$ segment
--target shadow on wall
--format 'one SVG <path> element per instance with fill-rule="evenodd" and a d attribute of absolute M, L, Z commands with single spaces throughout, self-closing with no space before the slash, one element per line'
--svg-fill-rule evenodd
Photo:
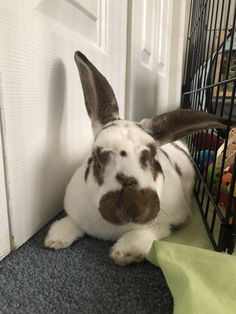
<path fill-rule="evenodd" d="M 37 212 L 35 219 L 38 219 L 39 225 L 45 224 L 51 218 L 52 218 L 63 209 L 63 200 L 66 186 L 74 170 L 69 163 L 68 159 L 61 146 L 60 138 L 63 118 L 65 112 L 67 87 L 66 72 L 63 62 L 59 60 L 54 63 L 52 68 L 49 83 L 48 108 L 46 135 L 47 138 L 43 161 L 38 174 L 39 179 L 38 186 L 38 192 L 36 186 L 36 195 L 38 195 L 39 199 L 35 204 L 40 204 L 40 208 Z"/>
<path fill-rule="evenodd" d="M 133 114 L 133 120 L 135 121 L 139 121 L 143 119 L 144 118 L 150 118 L 156 115 L 156 102 L 157 84 L 153 85 L 152 82 L 147 81 L 143 80 L 143 76 L 142 78 L 141 76 L 136 78 L 136 83 L 135 81 L 136 86 L 135 90 L 139 92 L 134 95 Z"/>

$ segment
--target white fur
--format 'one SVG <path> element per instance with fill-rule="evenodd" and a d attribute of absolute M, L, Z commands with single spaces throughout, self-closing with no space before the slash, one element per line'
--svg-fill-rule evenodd
<path fill-rule="evenodd" d="M 100 187 L 94 178 L 91 167 L 89 175 L 86 182 L 84 176 L 88 159 L 91 155 L 91 152 L 85 159 L 82 166 L 76 171 L 67 187 L 65 196 L 64 205 L 68 216 L 59 221 L 55 222 L 52 226 L 45 241 L 46 246 L 57 249 L 65 247 L 69 245 L 77 238 L 83 236 L 85 233 L 100 239 L 117 241 L 111 250 L 111 256 L 118 264 L 123 265 L 131 262 L 140 261 L 148 252 L 154 240 L 158 240 L 169 235 L 171 225 L 177 225 L 186 221 L 191 216 L 190 207 L 190 201 L 194 179 L 194 169 L 189 159 L 182 151 L 171 144 L 167 144 L 158 149 L 156 157 L 162 167 L 163 175 L 159 174 L 155 182 L 150 171 L 142 169 L 139 163 L 139 158 L 141 150 L 151 143 L 156 143 L 152 137 L 141 129 L 133 122 L 123 120 L 115 121 L 116 126 L 106 128 L 97 134 L 93 147 L 100 146 L 113 152 L 111 160 L 105 170 L 104 183 Z M 133 223 L 129 223 L 120 226 L 112 224 L 104 220 L 98 210 L 101 197 L 109 191 L 120 189 L 121 185 L 114 178 L 119 171 L 129 176 L 135 177 L 139 184 L 140 188 L 151 188 L 156 190 L 160 200 L 160 210 L 156 219 L 148 224 L 142 225 Z M 177 144 L 188 153 L 187 147 L 178 140 Z M 181 171 L 182 177 L 177 173 L 174 166 L 176 162 Z M 124 149 L 129 156 L 123 157 L 118 153 Z M 170 161 L 163 152 L 167 153 L 170 159 Z"/>
<path fill-rule="evenodd" d="M 53 223 L 51 227 L 45 240 L 45 246 L 51 248 L 58 249 L 67 247 L 73 243 L 77 238 L 81 237 L 85 234 L 84 233 L 74 222 L 69 216 L 66 217 Z"/>

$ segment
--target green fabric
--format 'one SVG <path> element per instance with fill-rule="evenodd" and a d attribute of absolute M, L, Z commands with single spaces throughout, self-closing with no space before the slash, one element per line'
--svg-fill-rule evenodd
<path fill-rule="evenodd" d="M 174 300 L 174 314 L 236 314 L 236 257 L 221 253 L 217 253 L 212 251 L 174 243 L 170 243 L 162 241 L 155 241 L 149 254 L 148 259 L 151 263 L 161 267 L 173 296 Z"/>
<path fill-rule="evenodd" d="M 147 258 L 152 263 L 161 267 L 167 282 L 174 298 L 174 313 L 179 314 L 236 314 L 236 256 L 231 256 L 227 254 L 214 252 L 213 250 L 197 207 L 195 203 L 193 210 L 193 218 L 192 223 L 186 226 L 169 237 L 162 241 L 155 241 Z M 216 226 L 216 235 L 218 232 L 218 226 Z"/>

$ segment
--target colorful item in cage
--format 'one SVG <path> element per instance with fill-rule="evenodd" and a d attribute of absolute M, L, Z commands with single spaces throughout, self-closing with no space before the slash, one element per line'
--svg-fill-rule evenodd
<path fill-rule="evenodd" d="M 224 169 L 225 169 L 231 166 L 234 162 L 236 151 L 236 128 L 233 128 L 229 133 L 228 141 L 227 145 L 225 158 L 224 163 Z M 216 165 L 217 167 L 221 167 L 223 161 L 223 157 L 224 153 L 225 143 L 223 143 L 220 147 L 217 152 Z"/>
<path fill-rule="evenodd" d="M 215 166 L 215 170 L 213 167 L 213 163 L 212 163 L 208 165 L 206 177 L 206 183 L 209 188 L 211 187 L 211 191 L 214 198 L 216 196 L 219 183 L 220 177 L 220 169 L 216 167 Z"/>
<path fill-rule="evenodd" d="M 223 187 L 220 193 L 220 196 L 218 206 L 219 206 L 221 210 L 225 211 L 227 207 L 229 194 L 226 188 L 224 187 Z M 231 211 L 232 213 L 236 212 L 236 197 L 233 197 L 231 205 Z"/>
<path fill-rule="evenodd" d="M 214 160 L 215 156 L 215 152 L 211 150 L 212 151 L 207 150 L 203 150 L 203 151 L 198 152 L 196 156 L 195 161 L 197 164 L 198 168 L 199 168 L 203 171 L 205 171 L 207 169 L 208 165 L 212 163 Z M 208 159 L 209 157 L 209 161 Z"/>
<path fill-rule="evenodd" d="M 230 190 L 230 188 L 232 177 L 232 173 L 228 171 L 228 172 L 225 173 L 222 177 L 222 181 L 221 186 L 223 187 L 224 185 L 227 189 L 229 193 Z M 233 193 L 233 196 L 236 197 L 236 185 L 235 185 Z"/>
<path fill-rule="evenodd" d="M 223 139 L 219 138 L 217 142 L 217 135 L 213 133 L 211 137 L 211 134 L 206 132 L 202 132 L 200 133 L 196 133 L 198 134 L 194 135 L 193 142 L 195 146 L 198 151 L 207 150 L 211 150 L 215 151 L 216 150 L 224 143 Z"/>
<path fill-rule="evenodd" d="M 232 177 L 232 172 L 233 166 L 232 164 L 229 168 L 229 169 L 222 177 L 221 187 L 219 201 L 219 205 L 225 209 L 226 209 L 230 192 Z M 231 206 L 231 210 L 232 212 L 236 212 L 236 184 L 234 184 L 233 198 Z"/>

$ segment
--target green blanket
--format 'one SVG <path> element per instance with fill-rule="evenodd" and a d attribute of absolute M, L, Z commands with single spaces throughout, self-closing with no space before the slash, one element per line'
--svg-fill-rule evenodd
<path fill-rule="evenodd" d="M 147 258 L 152 263 L 161 267 L 167 282 L 174 298 L 174 313 L 177 314 L 232 314 L 236 314 L 236 257 L 221 253 L 214 252 L 211 247 L 197 208 L 194 212 L 193 223 L 181 230 L 164 241 L 155 241 Z"/>

